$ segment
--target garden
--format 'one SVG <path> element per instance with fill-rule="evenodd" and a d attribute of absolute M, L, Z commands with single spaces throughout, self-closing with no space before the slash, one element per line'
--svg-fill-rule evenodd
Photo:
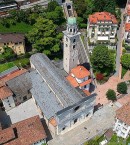
<path fill-rule="evenodd" d="M 62 9 L 58 4 L 56 1 L 53 1 L 49 3 L 47 8 L 44 8 L 40 6 L 35 6 L 26 10 L 11 10 L 8 17 L 5 17 L 1 18 L 0 23 L 0 33 L 24 33 L 26 38 L 26 43 L 31 45 L 35 53 L 38 52 L 46 54 L 49 58 L 57 60 L 62 58 L 62 48 L 61 50 L 62 44 L 62 39 L 63 35 L 62 35 L 61 31 L 65 29 L 65 23 L 66 23 Z M 30 63 L 28 63 L 28 58 L 24 57 L 24 54 L 22 59 L 21 60 L 19 56 L 16 56 L 8 47 L 9 53 L 6 51 L 0 54 L 1 71 L 11 67 L 13 63 L 14 64 L 20 66 L 26 66 Z M 27 47 L 26 46 L 27 52 L 29 47 Z M 9 63 L 9 64 L 6 63 L 10 62 Z"/>
<path fill-rule="evenodd" d="M 129 142 L 130 144 L 130 137 L 129 137 L 126 139 L 120 138 L 122 137 L 117 137 L 116 133 L 115 135 L 114 133 L 112 137 L 107 144 L 108 145 L 128 145 Z M 101 141 L 105 140 L 105 139 L 104 135 L 100 136 L 97 136 L 89 141 L 83 144 L 86 145 L 99 145 Z"/>
<path fill-rule="evenodd" d="M 101 84 L 106 82 L 109 78 L 109 77 L 113 75 L 115 68 L 115 62 L 116 54 L 116 50 L 114 50 L 108 49 L 108 47 L 104 45 L 97 45 L 93 50 L 93 52 L 90 57 L 92 66 L 94 71 L 95 77 L 96 75 L 96 80 Z"/>

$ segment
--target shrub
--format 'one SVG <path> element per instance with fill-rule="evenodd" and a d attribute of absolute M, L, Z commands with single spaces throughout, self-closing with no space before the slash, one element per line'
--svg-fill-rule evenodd
<path fill-rule="evenodd" d="M 110 89 L 109 89 L 106 94 L 108 100 L 110 100 L 115 101 L 116 99 L 116 94 L 114 90 Z"/>
<path fill-rule="evenodd" d="M 104 78 L 103 74 L 99 73 L 96 74 L 96 79 L 99 80 L 103 80 Z"/>
<path fill-rule="evenodd" d="M 127 86 L 125 82 L 122 82 L 117 85 L 117 89 L 118 93 L 122 94 L 126 94 L 127 92 Z"/>

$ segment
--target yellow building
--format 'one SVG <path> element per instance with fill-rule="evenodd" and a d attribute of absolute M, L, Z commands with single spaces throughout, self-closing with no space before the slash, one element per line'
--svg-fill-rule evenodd
<path fill-rule="evenodd" d="M 3 52 L 4 51 L 3 47 L 6 46 L 11 47 L 9 48 L 13 48 L 11 49 L 18 55 L 26 53 L 25 52 L 25 38 L 23 34 L 19 34 L 11 33 L 9 34 L 0 34 L 0 52 Z"/>

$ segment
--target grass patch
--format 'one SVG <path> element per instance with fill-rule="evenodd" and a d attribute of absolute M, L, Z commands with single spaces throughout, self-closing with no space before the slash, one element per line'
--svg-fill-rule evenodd
<path fill-rule="evenodd" d="M 94 138 L 83 144 L 86 145 L 99 145 L 99 143 L 105 139 L 104 135 L 100 136 L 97 136 Z"/>
<path fill-rule="evenodd" d="M 13 61 L 14 64 L 19 67 L 25 67 L 29 65 L 30 63 L 29 58 L 23 58 Z"/>
<path fill-rule="evenodd" d="M 27 67 L 30 63 L 29 58 L 22 58 L 8 63 L 1 64 L 0 67 L 0 73 L 16 65 L 16 66 L 21 67 Z"/>
<path fill-rule="evenodd" d="M 0 64 L 0 73 L 16 65 L 13 64 L 15 63 L 9 62 L 11 63 Z"/>
<path fill-rule="evenodd" d="M 121 77 L 122 79 L 128 70 L 122 66 L 122 72 Z"/>
<path fill-rule="evenodd" d="M 31 30 L 33 26 L 30 25 L 23 22 L 17 23 L 15 24 L 17 25 L 10 25 L 10 27 L 8 28 L 2 25 L 0 20 L 0 32 L 3 33 L 12 33 L 16 32 L 21 33 L 26 33 Z"/>
<path fill-rule="evenodd" d="M 108 144 L 109 145 L 118 145 L 116 144 L 120 145 L 124 145 L 125 144 L 125 140 L 123 138 L 119 137 L 116 136 L 118 135 L 114 134 Z"/>
<path fill-rule="evenodd" d="M 128 137 L 126 141 L 126 144 L 130 143 L 130 137 Z"/>

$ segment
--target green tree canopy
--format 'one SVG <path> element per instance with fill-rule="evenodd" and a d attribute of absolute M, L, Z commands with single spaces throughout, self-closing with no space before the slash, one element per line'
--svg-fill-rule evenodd
<path fill-rule="evenodd" d="M 55 52 L 59 51 L 60 47 L 59 48 L 60 42 L 60 40 L 58 38 L 59 35 L 56 32 L 56 26 L 51 20 L 45 19 L 41 17 L 39 17 L 34 25 L 33 29 L 27 34 L 27 37 L 29 41 L 33 44 L 33 48 L 37 49 L 39 52 L 43 52 L 48 55 L 52 54 L 51 53 L 51 52 Z"/>
<path fill-rule="evenodd" d="M 122 54 L 121 61 L 122 65 L 126 68 L 129 69 L 130 67 L 130 54 L 124 54 L 123 56 Z"/>
<path fill-rule="evenodd" d="M 116 99 L 116 94 L 114 90 L 110 89 L 109 89 L 106 94 L 108 100 L 115 101 Z"/>
<path fill-rule="evenodd" d="M 103 73 L 109 70 L 111 73 L 114 69 L 114 59 L 112 55 L 108 49 L 109 48 L 104 45 L 97 45 L 93 50 L 93 52 L 91 56 L 91 62 L 94 70 L 98 71 Z"/>
<path fill-rule="evenodd" d="M 116 2 L 116 0 L 97 0 L 99 1 L 95 0 L 93 1 L 94 5 L 94 10 L 95 12 L 99 11 L 100 12 L 105 11 L 115 14 Z"/>
<path fill-rule="evenodd" d="M 65 22 L 63 11 L 61 7 L 62 6 L 56 6 L 54 10 L 55 11 L 47 12 L 46 14 L 46 18 L 52 20 L 55 24 L 59 25 L 63 23 L 64 22 Z"/>
<path fill-rule="evenodd" d="M 48 3 L 48 6 L 47 11 L 49 12 L 53 12 L 58 5 L 59 7 L 59 5 L 56 1 L 52 1 Z"/>
<path fill-rule="evenodd" d="M 127 92 L 127 86 L 125 82 L 122 82 L 117 85 L 117 89 L 118 93 L 122 94 L 126 94 Z"/>

